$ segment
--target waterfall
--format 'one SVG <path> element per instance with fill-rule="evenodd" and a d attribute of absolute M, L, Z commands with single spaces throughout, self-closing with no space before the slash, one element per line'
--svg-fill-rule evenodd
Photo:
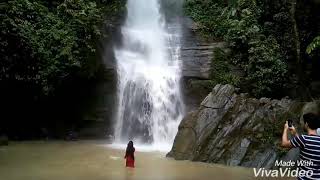
<path fill-rule="evenodd" d="M 125 143 L 129 140 L 133 140 L 138 143 L 154 145 L 155 149 L 165 148 L 167 149 L 171 147 L 179 125 L 184 113 L 184 106 L 181 95 L 179 83 L 181 75 L 180 64 L 180 27 L 178 23 L 166 23 L 160 11 L 160 5 L 158 0 L 128 0 L 127 5 L 127 18 L 122 28 L 122 47 L 114 49 L 117 64 L 118 82 L 117 91 L 118 94 L 117 113 L 115 121 L 115 140 L 119 143 Z"/>

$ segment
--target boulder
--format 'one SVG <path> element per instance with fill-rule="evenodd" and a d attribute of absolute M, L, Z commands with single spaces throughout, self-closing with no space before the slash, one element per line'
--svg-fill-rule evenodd
<path fill-rule="evenodd" d="M 314 102 L 309 102 L 305 104 L 302 111 L 303 111 L 302 114 L 312 113 L 319 114 L 320 112 L 320 104 L 319 106 L 320 102 L 318 101 L 312 101 Z"/>
<path fill-rule="evenodd" d="M 305 104 L 302 110 L 302 114 L 300 118 L 300 123 L 302 126 L 303 122 L 303 115 L 309 113 L 320 114 L 320 102 L 318 101 L 312 101 L 314 102 L 309 102 Z"/>
<path fill-rule="evenodd" d="M 193 115 L 197 114 L 195 113 L 197 112 L 192 112 L 180 123 L 179 128 L 179 132 L 176 137 L 175 140 L 174 144 L 171 151 L 167 156 L 170 157 L 174 156 L 176 160 L 183 160 L 188 159 L 192 157 L 193 149 L 193 145 L 196 141 L 196 137 L 197 137 L 194 127 L 196 123 L 196 122 L 192 120 L 196 120 L 196 119 Z"/>
<path fill-rule="evenodd" d="M 287 98 L 276 100 L 265 98 L 257 99 L 248 97 L 248 94 L 236 94 L 236 89 L 231 85 L 223 85 L 219 84 L 214 87 L 212 91 L 202 102 L 198 109 L 186 115 L 181 123 L 172 148 L 168 155 L 178 160 L 189 160 L 206 162 L 211 163 L 219 163 L 227 165 L 236 166 L 256 167 L 273 168 L 275 160 L 284 157 L 280 152 L 283 152 L 279 145 L 280 143 L 283 125 L 289 117 L 294 119 L 297 124 L 299 119 L 303 113 L 303 110 L 306 103 L 294 101 Z M 287 159 L 293 159 L 297 158 L 297 154 L 287 155 Z"/>

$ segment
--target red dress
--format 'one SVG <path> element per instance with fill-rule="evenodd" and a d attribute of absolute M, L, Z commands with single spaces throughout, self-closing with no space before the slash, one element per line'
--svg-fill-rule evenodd
<path fill-rule="evenodd" d="M 129 167 L 134 168 L 134 162 L 135 164 L 134 156 L 134 152 L 130 155 L 125 154 L 127 155 L 125 155 L 126 161 L 126 167 Z"/>
<path fill-rule="evenodd" d="M 131 156 L 127 156 L 129 157 L 126 157 L 126 167 L 129 167 L 134 168 L 134 160 Z"/>

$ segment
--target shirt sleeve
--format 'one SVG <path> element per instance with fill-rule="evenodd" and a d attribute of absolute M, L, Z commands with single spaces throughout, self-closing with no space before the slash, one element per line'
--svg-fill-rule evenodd
<path fill-rule="evenodd" d="M 303 135 L 298 135 L 300 136 L 296 136 L 290 140 L 290 144 L 291 143 L 293 147 L 298 148 L 304 148 L 305 146 L 305 137 L 304 139 Z"/>

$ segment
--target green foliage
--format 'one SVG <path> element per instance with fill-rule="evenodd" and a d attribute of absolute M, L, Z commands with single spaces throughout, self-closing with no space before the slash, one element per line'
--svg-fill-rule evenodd
<path fill-rule="evenodd" d="M 187 0 L 185 5 L 185 9 L 186 13 L 192 17 L 198 24 L 199 31 L 203 33 L 203 35 L 210 36 L 218 37 L 222 37 L 224 33 L 228 32 L 227 31 L 227 27 L 225 27 L 223 19 L 227 16 L 225 9 L 221 5 L 222 1 L 216 0 L 209 1 L 195 0 Z"/>
<path fill-rule="evenodd" d="M 260 21 L 263 21 L 264 33 L 267 36 L 271 35 L 275 37 L 280 46 L 280 50 L 282 55 L 286 60 L 287 61 L 295 61 L 295 53 L 296 55 L 295 48 L 295 41 L 293 28 L 293 23 L 290 16 L 291 16 L 290 11 L 290 5 L 283 1 L 275 0 L 277 1 L 270 2 L 270 4 L 267 0 L 261 7 L 265 7 L 263 12 L 263 16 Z"/>
<path fill-rule="evenodd" d="M 261 32 L 261 28 L 259 27 L 257 19 L 259 15 L 259 10 L 256 6 L 252 4 L 248 5 L 243 1 L 241 1 L 239 6 L 237 10 L 238 17 L 234 17 L 229 19 L 227 19 L 229 25 L 228 27 L 228 31 L 224 36 L 225 40 L 226 40 L 231 43 L 231 46 L 236 46 L 248 44 L 248 43 L 252 37 L 253 38 L 257 36 Z"/>
<path fill-rule="evenodd" d="M 307 54 L 311 55 L 313 52 L 319 49 L 320 49 L 320 36 L 316 36 L 318 37 L 315 37 L 313 41 L 309 44 L 306 50 Z"/>
<path fill-rule="evenodd" d="M 121 16 L 125 14 L 124 11 L 125 13 L 126 8 L 125 3 L 128 1 L 124 0 L 96 0 L 97 4 L 98 4 L 99 8 L 101 8 L 103 13 L 104 13 L 105 16 L 104 19 L 107 23 L 108 22 L 112 23 L 113 22 Z"/>
<path fill-rule="evenodd" d="M 212 84 L 231 84 L 235 86 L 238 86 L 240 82 L 240 78 L 230 73 L 230 69 L 228 65 L 228 55 L 220 48 L 215 48 L 214 51 L 214 58 L 212 59 L 211 66 L 210 79 L 212 79 L 214 83 Z"/>
<path fill-rule="evenodd" d="M 78 77 L 87 79 L 92 78 L 99 67 L 99 63 L 94 59 L 96 52 L 96 42 L 103 35 L 100 31 L 104 13 L 102 8 L 97 5 L 95 1 L 85 0 L 65 0 L 61 2 L 55 2 L 56 6 L 48 8 L 44 2 L 35 0 L 17 0 L 15 1 L 9 1 L 1 10 L 5 13 L 1 13 L 1 29 L 0 50 L 2 58 L 1 62 L 0 80 L 3 82 L 12 82 L 14 81 L 27 84 L 40 88 L 42 93 L 49 94 L 64 81 L 68 79 Z"/>
<path fill-rule="evenodd" d="M 276 41 L 273 37 L 269 37 L 263 40 L 259 39 L 251 40 L 249 44 L 250 48 L 248 52 L 249 52 L 249 59 L 248 64 L 246 67 L 246 71 L 248 74 L 247 78 L 253 87 L 253 93 L 258 96 L 262 96 L 265 95 L 270 96 L 283 88 L 283 84 L 285 83 L 287 70 L 286 64 L 282 60 L 279 49 L 279 46 Z"/>
<path fill-rule="evenodd" d="M 218 55 L 222 52 L 215 51 L 215 55 L 218 60 L 213 62 L 213 67 L 216 66 L 221 68 L 221 70 L 216 72 L 215 77 L 219 82 L 223 82 L 237 84 L 240 82 L 238 78 L 231 74 L 229 70 L 223 67 L 230 58 L 231 62 L 243 68 L 246 73 L 246 77 L 245 80 L 247 80 L 251 93 L 258 97 L 263 96 L 271 96 L 274 92 L 281 91 L 284 87 L 285 78 L 287 71 L 287 67 L 280 52 L 280 47 L 276 39 L 270 36 L 266 38 L 263 26 L 259 22 L 263 12 L 260 7 L 257 1 L 253 0 L 248 0 L 228 1 L 227 5 L 225 1 L 211 0 L 212 1 L 189 0 L 186 4 L 186 11 L 196 22 L 200 24 L 200 30 L 209 36 L 221 38 L 228 42 L 232 51 L 230 57 L 226 58 L 226 55 Z"/>

